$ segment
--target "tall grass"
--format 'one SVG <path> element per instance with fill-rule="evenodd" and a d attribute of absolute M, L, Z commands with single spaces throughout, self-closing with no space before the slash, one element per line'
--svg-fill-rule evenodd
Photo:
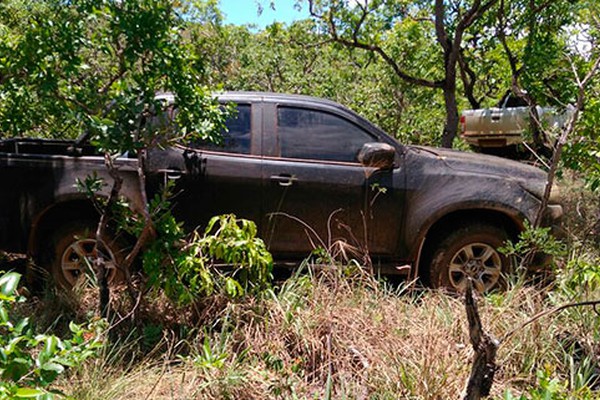
<path fill-rule="evenodd" d="M 115 344 L 99 359 L 72 373 L 63 387 L 76 398 L 87 399 L 264 399 L 268 398 L 345 399 L 458 399 L 469 374 L 472 351 L 469 342 L 463 300 L 436 291 L 418 290 L 408 286 L 389 286 L 362 276 L 351 280 L 333 268 L 317 274 L 294 276 L 261 298 L 229 304 L 221 311 L 218 323 L 197 329 L 183 337 L 167 331 L 158 345 L 162 350 L 147 356 L 131 355 L 141 350 L 139 344 Z M 593 309 L 576 308 L 538 320 L 516 333 L 500 346 L 498 357 L 499 370 L 492 390 L 492 398 L 509 398 L 523 394 L 528 398 L 536 398 L 534 392 L 546 381 L 557 385 L 552 398 L 593 398 L 591 390 L 597 384 L 599 320 Z M 479 298 L 481 317 L 487 330 L 499 338 L 540 311 L 574 299 L 555 291 L 551 292 L 517 283 L 504 292 Z M 600 297 L 600 291 L 586 295 Z"/>
<path fill-rule="evenodd" d="M 231 301 L 213 297 L 194 305 L 193 312 L 175 307 L 163 296 L 143 304 L 136 323 L 120 325 L 116 340 L 106 347 L 101 357 L 71 372 L 62 382 L 62 390 L 79 399 L 459 399 L 469 375 L 473 351 L 470 345 L 463 298 L 417 287 L 410 282 L 391 285 L 359 271 L 333 265 L 316 268 L 306 265 L 307 273 L 298 273 L 262 294 Z M 505 339 L 498 350 L 497 366 L 491 399 L 600 399 L 600 317 L 594 308 L 576 307 L 538 319 Z M 554 280 L 531 284 L 520 278 L 509 283 L 505 291 L 477 298 L 484 328 L 497 338 L 502 338 L 537 314 L 565 303 L 600 298 L 600 257 L 597 225 L 600 200 L 580 188 L 573 188 L 567 207 L 568 254 L 557 261 Z M 60 318 L 62 311 L 54 308 L 52 318 Z M 79 317 L 86 314 L 79 309 L 69 314 Z M 79 299 L 76 304 L 87 304 Z"/>

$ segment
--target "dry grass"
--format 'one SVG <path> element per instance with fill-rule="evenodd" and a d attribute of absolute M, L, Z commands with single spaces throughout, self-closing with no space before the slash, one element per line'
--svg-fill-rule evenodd
<path fill-rule="evenodd" d="M 228 303 L 220 299 L 197 304 L 194 310 L 177 310 L 161 297 L 145 304 L 140 314 L 143 324 L 128 336 L 128 325 L 119 327 L 120 341 L 106 347 L 104 354 L 63 379 L 62 390 L 78 399 L 443 399 L 459 399 L 470 371 L 472 352 L 468 337 L 464 305 L 461 298 L 409 286 L 388 286 L 362 275 L 348 277 L 342 270 L 321 267 L 318 273 L 294 276 L 260 298 L 248 298 L 238 303 Z M 491 397 L 497 399 L 588 399 L 600 399 L 598 379 L 600 375 L 600 318 L 593 308 L 573 308 L 540 319 L 520 330 L 501 344 L 498 353 L 498 366 Z M 578 186 L 567 188 L 572 195 L 567 204 L 566 227 L 570 234 L 568 256 L 561 258 L 553 286 L 541 288 L 519 282 L 511 284 L 506 291 L 479 298 L 479 308 L 484 327 L 497 338 L 501 338 L 540 312 L 568 302 L 600 298 L 600 254 L 597 248 L 600 201 Z M 65 314 L 58 306 L 51 315 L 85 316 L 80 305 L 75 313 Z M 116 308 L 129 308 L 126 300 Z"/>
<path fill-rule="evenodd" d="M 137 349 L 114 346 L 116 353 L 105 355 L 70 377 L 64 388 L 77 399 L 265 399 L 269 398 L 344 399 L 458 399 L 469 374 L 472 351 L 469 343 L 462 299 L 431 291 L 412 291 L 398 287 L 390 289 L 365 278 L 349 280 L 334 272 L 324 272 L 317 277 L 303 276 L 291 278 L 276 292 L 272 292 L 263 299 L 228 305 L 221 315 L 220 323 L 188 335 L 184 340 L 166 335 L 161 343 L 161 356 L 150 356 L 136 362 L 131 354 Z M 539 320 L 520 331 L 499 347 L 498 360 L 500 366 L 493 389 L 493 397 L 500 399 L 507 390 L 516 395 L 538 386 L 537 371 L 544 370 L 561 382 L 575 386 L 574 375 L 578 368 L 585 372 L 579 363 L 584 357 L 597 363 L 599 328 L 598 318 L 592 309 L 574 309 Z M 480 310 L 485 328 L 499 338 L 537 313 L 564 300 L 552 292 L 518 285 L 501 294 L 493 294 L 480 299 Z M 176 356 L 183 348 L 188 356 Z"/>

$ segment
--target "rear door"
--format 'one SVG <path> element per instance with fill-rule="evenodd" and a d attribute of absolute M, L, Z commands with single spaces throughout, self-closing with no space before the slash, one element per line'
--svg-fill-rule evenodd
<path fill-rule="evenodd" d="M 330 248 L 335 242 L 348 244 L 344 248 L 365 248 L 366 236 L 364 215 L 368 178 L 375 170 L 361 166 L 356 156 L 365 143 L 378 141 L 376 137 L 349 120 L 331 111 L 305 106 L 265 103 L 264 108 L 265 129 L 263 139 L 263 193 L 264 215 L 262 219 L 262 236 L 275 256 L 280 259 L 295 259 L 305 257 L 316 247 Z"/>
<path fill-rule="evenodd" d="M 210 218 L 218 214 L 233 213 L 238 217 L 253 220 L 259 224 L 261 219 L 261 149 L 260 136 L 262 123 L 260 105 L 255 105 L 251 102 L 239 102 L 237 106 L 237 111 L 226 121 L 227 131 L 223 133 L 223 141 L 219 144 L 200 142 L 184 147 L 176 147 L 154 154 L 151 158 L 151 168 L 154 172 L 154 186 L 160 186 L 167 179 L 175 182 L 173 203 L 174 207 L 173 211 L 176 218 L 184 223 L 187 230 L 205 227 Z"/>

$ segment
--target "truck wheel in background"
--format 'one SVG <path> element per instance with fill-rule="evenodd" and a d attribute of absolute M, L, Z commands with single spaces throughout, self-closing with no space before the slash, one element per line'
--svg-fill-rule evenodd
<path fill-rule="evenodd" d="M 92 267 L 96 254 L 96 246 L 95 231 L 98 223 L 92 221 L 73 221 L 58 228 L 50 236 L 47 248 L 43 257 L 43 266 L 45 266 L 59 288 L 70 289 L 84 280 L 84 276 L 90 278 L 91 282 L 96 282 L 95 272 Z M 117 267 L 124 257 L 123 247 L 114 238 L 106 238 L 105 243 L 108 248 L 105 256 L 109 283 L 114 283 L 123 280 L 123 273 Z"/>
<path fill-rule="evenodd" d="M 429 283 L 436 288 L 446 288 L 452 291 L 459 292 L 466 290 L 468 276 L 472 278 L 475 289 L 482 293 L 505 285 L 505 274 L 511 270 L 511 259 L 497 251 L 498 247 L 503 246 L 508 237 L 507 233 L 502 229 L 491 225 L 474 224 L 457 228 L 441 238 L 436 244 L 430 256 L 429 271 Z"/>

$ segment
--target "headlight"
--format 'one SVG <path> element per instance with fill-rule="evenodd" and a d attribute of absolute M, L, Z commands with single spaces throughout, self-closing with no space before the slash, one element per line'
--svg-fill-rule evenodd
<path fill-rule="evenodd" d="M 557 204 L 561 202 L 561 192 L 560 188 L 556 182 L 555 181 L 551 189 L 550 195 L 548 200 L 549 204 Z"/>
<path fill-rule="evenodd" d="M 537 181 L 533 182 L 529 181 L 521 181 L 520 186 L 525 190 L 540 200 L 542 199 L 545 193 L 546 185 L 547 183 L 544 181 Z M 559 187 L 556 182 L 554 182 L 550 192 L 550 195 L 548 201 L 549 204 L 561 204 L 561 192 Z"/>

